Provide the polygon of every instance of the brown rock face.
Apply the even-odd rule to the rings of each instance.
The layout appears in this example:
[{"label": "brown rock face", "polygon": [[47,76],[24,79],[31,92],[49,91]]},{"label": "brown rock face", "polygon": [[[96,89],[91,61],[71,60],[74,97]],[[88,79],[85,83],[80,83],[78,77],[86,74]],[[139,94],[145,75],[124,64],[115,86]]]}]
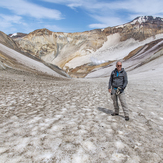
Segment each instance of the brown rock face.
[{"label": "brown rock face", "polygon": [[90,64],[92,63],[88,64],[85,64],[81,66],[79,66],[73,69],[74,68],[69,69],[69,67],[66,71],[71,77],[76,78],[84,78],[88,73],[92,72],[96,69],[101,68],[103,68],[107,66],[113,62],[114,61],[109,61],[111,62],[106,62],[98,65]]},{"label": "brown rock face", "polygon": [[[86,73],[81,76],[85,76],[93,68],[88,68],[89,61],[82,62],[77,66],[73,66],[71,61],[75,62],[77,57],[79,61],[81,57],[90,56],[100,48],[102,47],[107,40],[107,36],[117,33],[120,35],[120,42],[125,41],[131,38],[137,40],[142,41],[152,36],[154,37],[158,34],[163,33],[163,19],[157,17],[155,18],[151,16],[145,16],[143,17],[138,17],[132,21],[128,23],[119,26],[104,28],[106,29],[98,29],[90,31],[87,31],[79,33],[71,33],[53,32],[46,29],[42,29],[36,30],[32,32],[24,37],[15,39],[18,45],[22,52],[27,52],[49,63],[54,64],[65,70],[70,74],[75,72],[75,74],[79,71],[79,77],[81,72],[78,70],[79,68],[83,69],[85,67]],[[70,67],[65,64],[69,63]]]},{"label": "brown rock face", "polygon": [[145,16],[143,17],[138,17],[136,18],[132,21],[126,24],[120,26],[112,27],[114,28],[109,27],[104,30],[104,32],[108,35],[116,33],[120,33],[121,37],[121,41],[124,41],[130,38],[134,38],[136,40],[142,41],[148,38],[149,37],[153,36],[153,37],[158,34],[163,33],[163,19],[158,17],[155,18],[151,16]]},{"label": "brown rock face", "polygon": [[[107,39],[105,33],[100,30],[96,30],[79,33],[58,33],[52,32],[46,29],[41,29],[35,31],[20,39],[18,39],[14,40],[18,43],[19,48],[24,52],[29,52],[29,53],[42,59],[47,62],[56,64],[57,65],[62,68],[66,65],[65,64],[74,58],[78,56],[80,56],[87,55],[91,53],[91,51],[95,51],[100,48]],[[56,59],[57,57],[57,62],[55,61]]]},{"label": "brown rock face", "polygon": [[[140,56],[146,52],[148,51],[148,53],[153,53],[155,54],[151,57],[155,56],[156,58],[156,53],[161,50],[163,49],[163,39],[159,39],[154,41],[153,41],[144,45],[145,46],[141,46],[137,48],[130,52],[127,56],[122,59],[125,61],[131,59],[132,59],[132,57],[138,54],[140,55],[138,56]],[[143,64],[141,63],[140,63],[141,65]],[[163,55],[162,53],[161,55]]]},{"label": "brown rock face", "polygon": [[11,38],[1,31],[0,32],[0,43],[4,44],[4,45],[9,47],[10,48],[14,49],[18,49],[17,45],[13,39],[11,39]]},{"label": "brown rock face", "polygon": [[37,74],[41,74],[42,75],[47,76],[51,75],[57,77],[69,77],[63,70],[54,65],[50,64],[47,63],[34,56],[33,56],[28,53],[20,53],[20,49],[18,48],[16,43],[8,36],[5,33],[1,32],[0,33],[0,70],[5,70],[12,69],[13,71],[17,70],[15,71],[29,72],[35,75]]}]

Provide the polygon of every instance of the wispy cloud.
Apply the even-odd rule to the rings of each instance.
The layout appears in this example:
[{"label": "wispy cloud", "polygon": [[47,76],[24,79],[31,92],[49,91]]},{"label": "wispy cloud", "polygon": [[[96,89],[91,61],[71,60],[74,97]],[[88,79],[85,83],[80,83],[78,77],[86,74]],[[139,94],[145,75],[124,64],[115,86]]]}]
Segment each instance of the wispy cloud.
[{"label": "wispy cloud", "polygon": [[101,1],[102,0],[90,0],[84,1],[86,0],[79,0],[77,3],[76,0],[41,0],[43,1],[65,5],[73,9],[81,8],[87,11],[88,15],[89,15],[96,20],[97,20],[97,23],[91,24],[88,26],[91,28],[98,28],[110,26],[118,25],[134,18],[137,16],[149,15],[158,16],[162,17],[163,15],[162,5],[163,7],[163,1],[157,0],[147,0],[126,0],[120,1],[122,0],[113,1],[109,1],[109,2],[105,0]]},{"label": "wispy cloud", "polygon": [[62,32],[66,29],[64,29],[55,25],[45,25],[45,29],[46,28],[54,32]]},{"label": "wispy cloud", "polygon": [[45,18],[54,19],[58,20],[63,19],[61,12],[57,10],[53,9],[46,8],[35,4],[24,0],[2,0],[4,1],[0,1],[0,7],[2,7],[8,9],[14,13],[14,14],[26,16],[30,16],[36,18]]},{"label": "wispy cloud", "polygon": [[157,0],[150,0],[150,3],[149,0],[125,0],[127,1],[114,2],[110,3],[110,7],[114,9],[121,10],[119,9],[124,9],[130,12],[135,13],[140,13],[146,15],[152,14],[150,15],[161,14],[162,16],[163,12],[162,8],[163,2],[163,1]]},{"label": "wispy cloud", "polygon": [[94,28],[92,29],[99,28],[103,28],[116,26],[126,23],[125,19],[124,21],[118,20],[120,21],[115,20],[118,18],[116,17],[109,17],[107,22],[104,22],[100,20],[101,21],[97,21],[101,23],[94,24],[90,24],[89,25],[88,24],[89,28]]},{"label": "wispy cloud", "polygon": [[16,24],[26,24],[24,23],[23,23],[22,18],[22,17],[15,15],[10,16],[8,15],[0,14],[0,22],[4,22],[2,23],[1,24],[1,30],[8,33],[8,32],[12,32],[13,31],[14,32],[15,31],[15,27],[12,25],[16,23]]},{"label": "wispy cloud", "polygon": [[114,0],[107,2],[109,1],[103,0],[104,1],[98,0],[86,0],[88,1],[82,0],[77,0],[79,1],[73,0],[41,0],[44,1],[54,3],[63,4],[72,7],[81,7],[87,9],[87,10],[96,12],[99,9],[104,11],[107,9],[116,10],[114,9],[120,10],[118,9],[123,9],[137,13],[144,13],[146,14],[151,13],[155,14],[158,13],[163,13],[162,7],[163,3],[163,1],[157,0],[150,0],[150,3],[149,0],[126,0],[120,1],[122,0],[116,1],[112,1]]},{"label": "wispy cloud", "polygon": [[[37,28],[41,28],[45,26],[47,20],[59,20],[63,19],[63,17],[60,11],[53,9],[47,8],[31,2],[26,0],[3,0],[5,1],[0,1],[0,7],[8,10],[10,12],[4,14],[0,14],[0,22],[2,22],[4,23],[1,23],[0,30],[4,31],[6,33],[10,33],[15,32],[20,30],[20,27],[18,26],[21,26],[21,31],[24,32],[32,32],[29,30],[34,30]],[[32,19],[34,23],[30,22],[31,18]]]},{"label": "wispy cloud", "polygon": [[107,27],[111,25],[114,26],[119,25],[124,23],[120,18],[116,17],[110,17],[112,16],[109,17],[96,15],[92,15],[93,18],[96,19],[98,22],[102,22],[100,23],[94,24],[90,24],[89,27],[92,28],[103,28]]},{"label": "wispy cloud", "polygon": [[[30,30],[41,28],[47,28],[53,31],[68,31],[68,27],[70,32],[73,32],[80,28],[79,27],[80,22],[76,23],[76,19],[80,16],[79,20],[84,20],[81,29],[85,30],[84,27],[87,29],[92,28],[104,28],[110,26],[114,26],[123,24],[133,19],[138,16],[150,15],[163,17],[163,12],[162,8],[163,4],[163,1],[159,0],[143,0],[82,0],[36,0],[38,1],[30,0],[0,0],[0,7],[10,12],[4,14],[0,14],[0,21],[1,22],[0,30],[7,31],[17,31],[20,24],[22,31],[30,32]],[[75,16],[71,14],[75,11],[79,11]],[[59,26],[56,20],[61,20]],[[71,8],[72,13],[68,12]],[[47,4],[44,6],[40,4]],[[62,11],[65,15],[63,17]],[[54,5],[58,3],[60,5]],[[85,16],[87,13],[87,17]]]},{"label": "wispy cloud", "polygon": [[[3,19],[3,21],[2,22],[4,21],[12,23],[21,23],[22,16],[21,18],[21,16],[13,15],[12,16],[8,15],[0,14],[1,19]],[[4,23],[2,23],[2,24],[3,24]]]}]

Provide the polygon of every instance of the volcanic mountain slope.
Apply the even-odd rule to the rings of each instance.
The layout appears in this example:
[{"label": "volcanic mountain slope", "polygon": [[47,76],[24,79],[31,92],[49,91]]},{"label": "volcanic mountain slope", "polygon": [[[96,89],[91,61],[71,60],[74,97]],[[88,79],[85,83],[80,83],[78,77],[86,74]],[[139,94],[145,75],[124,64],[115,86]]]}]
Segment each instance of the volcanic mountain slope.
[{"label": "volcanic mountain slope", "polygon": [[23,52],[28,52],[33,55],[44,60],[45,61],[50,63],[57,64],[59,67],[64,68],[66,63],[67,63],[77,57],[88,55],[94,51],[100,48],[107,39],[104,33],[100,30],[87,31],[82,33],[58,33],[52,32],[46,29],[41,29],[35,31],[20,39],[16,39],[15,41],[16,41]]},{"label": "volcanic mountain slope", "polygon": [[41,62],[36,58],[32,56],[33,57],[29,57],[25,55],[20,53],[18,48],[15,42],[5,34],[2,32],[0,32],[0,69],[4,69],[5,70],[7,68],[13,69],[15,70],[28,72],[36,74],[49,75],[57,77],[61,77],[64,76],[68,77],[68,75],[62,70],[57,67],[57,66]]},{"label": "volcanic mountain slope", "polygon": [[[132,38],[122,41],[119,33],[111,34],[107,37],[108,41],[105,41],[104,45],[91,55],[85,56],[89,62],[79,62],[77,57],[71,60],[71,66],[74,66],[71,71],[77,76],[82,69],[84,75],[84,67],[90,69],[85,71],[86,77],[103,77],[108,76],[115,66],[115,60],[120,59],[124,60],[123,65],[128,72],[129,82],[125,90],[130,119],[129,121],[125,121],[123,111],[120,107],[120,116],[110,116],[114,110],[111,97],[108,91],[108,78],[65,80],[55,80],[45,77],[12,72],[0,71],[0,86],[1,90],[0,99],[0,139],[1,143],[0,152],[0,162],[36,162],[77,163],[81,162],[88,163],[97,162],[124,163],[162,163],[163,157],[163,86],[163,75],[162,71],[163,67],[163,39],[160,34],[141,41]],[[40,62],[21,54],[17,51],[4,45],[5,41],[1,44],[0,42],[0,60],[3,61],[2,66],[29,70],[29,71],[40,72],[44,74],[56,75],[56,73]],[[6,40],[9,44],[8,46],[17,46],[11,39],[8,40],[4,34],[5,38],[0,38],[1,40]]]},{"label": "volcanic mountain slope", "polygon": [[22,52],[27,52],[49,63],[55,64],[64,70],[70,75],[74,77],[84,77],[96,69],[100,67],[108,65],[116,60],[122,59],[127,56],[130,52],[139,47],[156,40],[162,38],[163,28],[163,19],[158,17],[146,16],[138,17],[132,21],[123,25],[101,29],[83,32],[81,33],[60,33],[52,32],[47,29],[42,29],[32,32],[24,37],[15,39],[18,46]]},{"label": "volcanic mountain slope", "polygon": [[[154,70],[157,75],[157,71],[159,74],[163,68],[163,38],[151,42],[137,48],[130,52],[127,56],[122,59],[123,62],[123,66],[129,74],[135,74],[142,73],[142,76],[145,71],[146,73],[152,70],[153,72]],[[94,69],[93,71],[86,76],[87,78],[98,77],[103,77],[110,76],[111,71],[115,68],[116,60],[109,65],[107,66]]]},{"label": "volcanic mountain slope", "polygon": [[17,44],[16,44],[14,40],[1,31],[0,32],[0,43],[8,47],[13,49],[18,50]]}]

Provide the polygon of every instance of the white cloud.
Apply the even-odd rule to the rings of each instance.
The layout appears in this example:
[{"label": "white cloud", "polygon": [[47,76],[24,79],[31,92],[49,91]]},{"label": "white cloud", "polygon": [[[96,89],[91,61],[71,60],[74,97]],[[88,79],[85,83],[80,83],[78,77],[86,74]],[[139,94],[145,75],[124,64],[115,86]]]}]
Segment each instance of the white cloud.
[{"label": "white cloud", "polygon": [[[2,20],[10,23],[19,23],[17,24],[21,23],[21,21],[22,17],[15,15],[11,15],[13,16],[8,15],[0,14],[1,19],[4,19]],[[2,22],[2,24],[3,24],[3,23]]]},{"label": "white cloud", "polygon": [[163,3],[163,1],[157,0],[150,0],[150,3],[149,0],[125,0],[127,1],[123,1],[113,2],[109,4],[111,9],[119,10],[123,9],[133,13],[148,15],[150,14],[152,15],[163,13],[162,7]]},{"label": "white cloud", "polygon": [[64,30],[64,29],[59,27],[55,25],[45,25],[45,29],[46,28],[54,32],[63,32]]},{"label": "white cloud", "polygon": [[[114,26],[123,24],[133,19],[138,16],[150,15],[163,17],[163,12],[162,8],[163,4],[163,1],[159,0],[145,0],[118,0],[114,1],[114,0],[110,1],[104,0],[77,0],[79,1],[73,0],[39,0],[42,1],[64,5],[76,10],[80,9],[79,8],[83,10],[91,17],[95,20],[92,24],[88,24],[88,28],[104,28],[110,26]],[[12,24],[21,24],[24,30],[28,29],[28,32],[32,27],[32,29],[39,28],[43,28],[45,27],[53,31],[68,31],[56,25],[45,25],[46,19],[52,19],[59,20],[63,19],[62,13],[59,11],[54,9],[50,9],[39,5],[33,0],[33,4],[31,0],[0,0],[0,7],[5,8],[11,11],[14,16],[0,15],[0,22],[2,22],[0,28],[2,30],[7,31],[7,28],[14,29]],[[29,16],[37,19],[34,23],[30,22],[25,18],[29,17]]]},{"label": "white cloud", "polygon": [[15,15],[10,16],[8,15],[0,14],[0,22],[2,22],[4,23],[1,23],[0,30],[4,31],[2,32],[10,33],[15,31],[16,30],[13,26],[13,23],[20,24],[24,24],[22,21],[22,17]]},{"label": "white cloud", "polygon": [[[112,9],[110,10],[118,9],[116,10],[123,9],[137,13],[147,13],[145,14],[152,13],[154,14],[159,13],[163,13],[162,7],[163,3],[163,1],[157,0],[150,0],[150,3],[149,0],[134,0],[112,1],[106,2],[108,1],[94,0],[86,0],[88,1],[82,0],[77,0],[79,1],[73,0],[41,0],[44,1],[53,3],[64,4],[71,7],[81,7],[86,9],[90,11],[101,9],[99,10],[103,11],[101,10],[105,11],[107,9]],[[97,11],[93,11],[95,12]]]},{"label": "white cloud", "polygon": [[36,29],[36,28],[31,27],[31,24],[30,24],[23,19],[23,17],[15,15],[8,15],[0,14],[0,22],[2,22],[4,23],[1,23],[0,28],[0,30],[7,34],[13,34],[11,33],[21,32],[28,33]]},{"label": "white cloud", "polygon": [[92,28],[104,28],[109,26],[113,26],[120,25],[124,23],[120,18],[114,17],[109,17],[105,15],[104,16],[94,15],[90,15],[99,22],[101,23],[94,24],[90,24],[89,27]]},{"label": "white cloud", "polygon": [[50,9],[37,5],[33,3],[28,2],[24,0],[3,0],[1,1],[0,2],[0,7],[6,8],[12,11],[13,12],[18,15],[22,15],[29,16],[36,18],[45,18],[54,19],[58,20],[63,19],[60,11],[54,9]]},{"label": "white cloud", "polygon": [[75,3],[71,4],[68,4],[67,6],[73,9],[74,9],[81,6],[81,4]]},{"label": "white cloud", "polygon": [[[111,26],[118,25],[125,22],[135,18],[135,16],[143,16],[147,15],[158,16],[162,17],[163,16],[163,12],[162,8],[163,4],[163,1],[159,0],[126,0],[120,1],[122,0],[116,1],[111,1],[91,0],[77,0],[79,1],[73,0],[43,0],[43,1],[65,5],[73,9],[76,8],[76,9],[80,7],[81,8],[86,10],[88,14],[96,20],[97,20],[97,23],[91,24],[88,26],[91,28],[96,28],[103,27],[108,25]],[[123,13],[126,16],[122,18]],[[98,16],[99,18],[96,17]]]},{"label": "white cloud", "polygon": [[108,26],[107,24],[90,24],[89,27],[92,28],[104,28]]}]

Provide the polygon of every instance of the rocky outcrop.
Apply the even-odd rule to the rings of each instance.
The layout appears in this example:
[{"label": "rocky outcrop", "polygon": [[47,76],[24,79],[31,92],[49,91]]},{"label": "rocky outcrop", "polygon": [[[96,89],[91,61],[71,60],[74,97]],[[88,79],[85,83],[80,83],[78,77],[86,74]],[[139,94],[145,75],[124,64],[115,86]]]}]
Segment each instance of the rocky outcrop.
[{"label": "rocky outcrop", "polygon": [[1,43],[10,48],[14,49],[18,49],[16,42],[11,38],[1,31],[0,32],[0,43]]},{"label": "rocky outcrop", "polygon": [[21,38],[27,35],[28,34],[18,32],[18,33],[9,34],[8,36],[14,39],[19,38]]},{"label": "rocky outcrop", "polygon": [[[9,58],[11,57],[6,56],[4,52],[3,52],[1,48],[0,49],[0,69],[6,69],[6,67],[12,67],[12,68],[16,66],[17,65],[14,59]],[[1,31],[0,32],[0,43],[12,49],[18,50],[17,44],[15,43],[16,42],[4,33]]]},{"label": "rocky outcrop", "polygon": [[[139,42],[145,40],[150,37],[154,39],[157,34],[163,33],[163,19],[158,17],[155,18],[151,16],[144,16],[142,17],[138,17],[132,21],[128,23],[119,26],[104,28],[106,29],[99,29],[77,33],[71,33],[53,32],[46,29],[42,29],[36,30],[30,33],[24,37],[15,39],[18,46],[22,52],[27,52],[46,62],[56,65],[68,72],[70,75],[75,76],[71,73],[79,69],[79,67],[87,70],[84,76],[93,70],[87,67],[92,63],[90,59],[96,53],[97,57],[98,56],[103,54],[98,54],[98,50],[108,41],[112,42],[112,40],[108,40],[108,36],[116,34],[120,35],[119,36],[119,42],[123,42],[132,39]],[[106,64],[110,62],[107,58]],[[110,47],[108,46],[104,49],[109,49]],[[109,56],[109,51],[108,54]],[[80,72],[79,75],[80,77]]]},{"label": "rocky outcrop", "polygon": [[27,53],[20,53],[20,52],[16,44],[12,39],[2,32],[0,32],[0,70],[6,70],[10,69],[18,71],[29,72],[35,74],[39,74],[49,76],[53,76],[61,78],[64,76],[65,77],[69,77],[63,70],[58,67],[54,65],[49,64]]},{"label": "rocky outcrop", "polygon": [[[130,62],[134,64],[125,68],[129,71],[131,71],[145,65],[145,64],[149,63],[154,60],[159,58],[160,56],[160,59],[163,55],[163,39],[160,39],[153,41],[140,47],[129,53],[129,55],[124,58],[124,64],[126,60],[126,62]],[[148,68],[151,69],[151,67]]]},{"label": "rocky outcrop", "polygon": [[[128,73],[129,74],[131,75],[137,73],[143,74],[144,72],[148,72],[146,78],[147,76],[147,80],[150,74],[151,75],[150,71],[154,71],[155,70],[160,71],[160,76],[163,68],[163,40],[162,38],[154,41],[152,41],[141,46],[133,50],[126,56],[121,60],[123,66]],[[104,67],[100,67],[86,75],[85,78],[109,77],[113,69],[115,69],[116,61],[115,61]]]},{"label": "rocky outcrop", "polygon": [[105,29],[104,28],[104,32],[108,35],[116,33],[120,33],[121,37],[120,41],[124,41],[128,39],[132,38],[136,40],[142,41],[152,36],[155,37],[155,35],[162,33],[163,33],[163,19],[158,17],[146,16],[142,16],[144,17],[138,17],[136,18],[132,21],[126,24],[118,26],[111,28],[113,27],[109,27]]},{"label": "rocky outcrop", "polygon": [[81,56],[88,55],[93,51],[95,51],[103,45],[103,44],[107,39],[104,33],[100,30],[87,31],[82,33],[58,33],[52,32],[47,29],[41,29],[33,32],[29,34],[21,39],[16,39],[16,41],[23,52],[28,52],[33,55],[38,57],[47,62],[55,64],[62,68],[64,67],[66,63],[75,58]]}]

